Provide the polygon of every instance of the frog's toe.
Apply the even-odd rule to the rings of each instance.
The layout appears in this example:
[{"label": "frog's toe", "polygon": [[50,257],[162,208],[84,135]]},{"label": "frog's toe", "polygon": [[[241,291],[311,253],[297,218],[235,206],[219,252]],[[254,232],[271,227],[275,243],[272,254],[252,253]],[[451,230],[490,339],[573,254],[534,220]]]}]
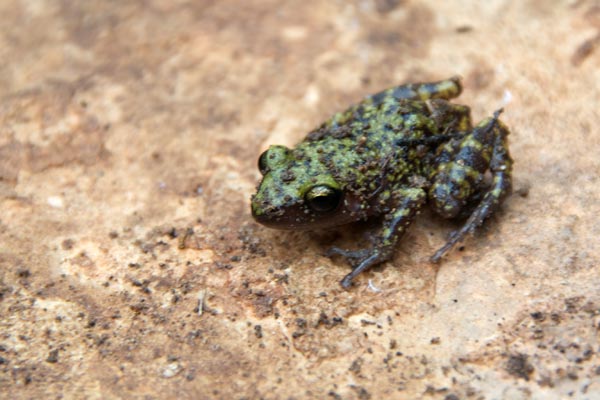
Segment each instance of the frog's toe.
[{"label": "frog's toe", "polygon": [[365,257],[358,263],[353,266],[353,270],[342,279],[340,283],[343,288],[348,289],[352,284],[352,280],[358,275],[364,271],[375,265],[388,259],[388,255],[377,251],[368,251]]},{"label": "frog's toe", "polygon": [[340,281],[341,286],[345,289],[349,289],[352,285],[352,281],[354,277],[354,275],[348,274]]}]

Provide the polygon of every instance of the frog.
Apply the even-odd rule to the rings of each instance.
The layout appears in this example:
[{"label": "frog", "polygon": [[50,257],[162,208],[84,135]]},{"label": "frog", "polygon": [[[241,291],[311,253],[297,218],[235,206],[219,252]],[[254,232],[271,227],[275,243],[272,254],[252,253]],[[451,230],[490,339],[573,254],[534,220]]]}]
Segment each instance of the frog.
[{"label": "frog", "polygon": [[363,248],[352,250],[333,247],[325,254],[330,257],[339,256],[346,258],[353,269],[339,282],[343,288],[350,288],[355,278],[363,272],[392,258],[397,244],[410,225],[426,206],[442,218],[463,221],[462,226],[450,234],[446,243],[431,256],[430,261],[436,264],[453,247],[475,231],[490,216],[496,212],[512,190],[512,161],[508,144],[509,128],[500,120],[501,108],[473,127],[470,107],[450,101],[461,94],[463,86],[460,76],[438,81],[402,84],[371,95],[344,111],[337,113],[307,134],[305,138],[293,148],[273,144],[258,158],[258,168],[262,177],[256,192],[251,198],[251,212],[254,219],[266,227],[288,230],[317,230],[333,228],[360,221],[376,219],[377,227],[370,236],[371,243]]}]

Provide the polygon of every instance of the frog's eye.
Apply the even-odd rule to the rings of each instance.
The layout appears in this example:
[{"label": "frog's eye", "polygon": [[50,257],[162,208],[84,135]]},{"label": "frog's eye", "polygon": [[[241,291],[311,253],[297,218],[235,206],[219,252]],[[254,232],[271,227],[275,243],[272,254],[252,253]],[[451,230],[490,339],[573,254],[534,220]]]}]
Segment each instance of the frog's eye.
[{"label": "frog's eye", "polygon": [[269,169],[267,161],[268,154],[268,150],[265,150],[260,156],[258,160],[258,168],[261,174],[264,175],[269,171]]},{"label": "frog's eye", "polygon": [[262,175],[264,175],[268,172],[275,169],[279,166],[285,164],[287,160],[291,150],[284,146],[280,145],[271,145],[267,150],[263,152],[259,158],[258,163],[258,168]]},{"label": "frog's eye", "polygon": [[331,211],[337,208],[342,198],[341,191],[325,185],[319,185],[310,189],[306,194],[305,199],[308,205],[313,211],[320,212],[326,212]]}]

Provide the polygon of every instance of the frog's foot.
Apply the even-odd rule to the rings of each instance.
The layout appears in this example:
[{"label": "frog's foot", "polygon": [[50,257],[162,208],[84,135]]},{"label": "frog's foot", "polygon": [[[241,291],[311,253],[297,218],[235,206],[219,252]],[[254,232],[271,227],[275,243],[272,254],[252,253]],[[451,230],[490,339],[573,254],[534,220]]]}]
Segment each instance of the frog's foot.
[{"label": "frog's foot", "polygon": [[465,230],[466,225],[460,230],[451,232],[447,241],[446,244],[436,251],[434,255],[429,260],[434,263],[438,263],[441,259],[445,253],[446,253],[455,245],[459,242],[463,240],[465,235],[468,233],[468,230]]},{"label": "frog's foot", "polygon": [[372,249],[348,250],[333,247],[326,252],[327,256],[339,255],[347,259],[354,269],[340,281],[341,286],[347,289],[352,285],[352,280],[359,274],[375,265],[380,263],[389,259],[392,253],[391,251],[385,251],[376,248]]},{"label": "frog's foot", "polygon": [[363,259],[367,258],[372,251],[371,249],[349,250],[343,249],[336,247],[332,247],[324,254],[328,257],[330,257],[338,255],[346,258],[353,267],[359,264]]},{"label": "frog's foot", "polygon": [[380,251],[376,250],[372,250],[369,254],[356,265],[354,267],[352,271],[343,278],[340,282],[341,286],[347,289],[352,286],[352,280],[359,274],[375,265],[387,260],[390,258],[390,254],[381,253]]}]

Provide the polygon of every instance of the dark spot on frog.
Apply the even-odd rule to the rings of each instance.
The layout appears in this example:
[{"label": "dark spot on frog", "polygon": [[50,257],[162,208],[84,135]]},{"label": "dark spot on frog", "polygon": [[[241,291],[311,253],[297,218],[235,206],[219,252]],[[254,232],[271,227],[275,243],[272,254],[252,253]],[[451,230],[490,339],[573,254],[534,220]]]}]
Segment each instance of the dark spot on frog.
[{"label": "dark spot on frog", "polygon": [[281,178],[283,182],[290,182],[294,180],[296,178],[293,172],[288,170],[283,173],[282,172]]}]

